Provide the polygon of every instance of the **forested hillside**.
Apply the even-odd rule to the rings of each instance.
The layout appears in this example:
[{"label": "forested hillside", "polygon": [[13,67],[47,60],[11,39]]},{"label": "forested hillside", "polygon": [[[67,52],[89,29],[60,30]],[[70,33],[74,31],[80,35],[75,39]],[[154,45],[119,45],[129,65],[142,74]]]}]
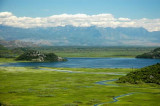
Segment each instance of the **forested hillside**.
[{"label": "forested hillside", "polygon": [[136,58],[149,58],[160,59],[160,48],[158,48],[154,49],[154,50],[140,55],[136,56]]},{"label": "forested hillside", "polygon": [[126,75],[127,76],[120,77],[118,81],[116,82],[121,83],[129,83],[133,84],[144,83],[155,83],[160,85],[160,63],[157,63],[157,64],[149,66],[139,69],[136,71],[131,72]]}]

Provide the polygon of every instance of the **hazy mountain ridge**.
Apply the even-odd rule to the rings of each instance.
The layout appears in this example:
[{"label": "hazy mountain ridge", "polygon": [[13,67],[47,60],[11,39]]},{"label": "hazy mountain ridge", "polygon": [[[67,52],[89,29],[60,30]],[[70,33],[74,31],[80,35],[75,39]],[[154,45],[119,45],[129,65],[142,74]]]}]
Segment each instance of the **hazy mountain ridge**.
[{"label": "hazy mountain ridge", "polygon": [[6,47],[12,48],[23,47],[37,47],[37,45],[32,43],[33,42],[25,42],[18,40],[7,41],[3,40],[0,39],[0,44]]},{"label": "hazy mountain ridge", "polygon": [[106,28],[91,26],[93,27],[76,27],[72,26],[58,27],[50,27],[44,28],[40,27],[36,28],[29,28],[27,29],[12,27],[0,25],[0,38],[6,40],[19,40],[32,42],[36,44],[47,45],[54,45],[59,46],[64,45],[71,46],[75,45],[94,46],[109,46],[130,45],[153,46],[160,46],[160,41],[159,43],[160,37],[160,31],[150,32],[143,28],[138,28],[128,27],[126,28],[122,27],[112,28],[108,27]]}]

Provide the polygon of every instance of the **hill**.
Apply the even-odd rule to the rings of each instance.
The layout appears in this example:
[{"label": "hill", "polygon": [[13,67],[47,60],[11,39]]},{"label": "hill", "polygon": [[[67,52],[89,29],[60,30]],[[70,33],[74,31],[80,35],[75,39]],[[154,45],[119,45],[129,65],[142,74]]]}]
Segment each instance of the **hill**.
[{"label": "hill", "polygon": [[14,58],[20,55],[29,50],[31,50],[31,47],[23,47],[13,48],[16,46],[12,47],[14,46],[10,47],[7,47],[3,45],[0,44],[0,58]]},{"label": "hill", "polygon": [[160,48],[157,48],[152,51],[147,53],[145,53],[141,55],[136,56],[136,58],[149,58],[160,59]]},{"label": "hill", "polygon": [[13,56],[13,55],[12,51],[0,44],[0,58],[12,58]]},{"label": "hill", "polygon": [[18,61],[20,60],[21,61],[26,61],[41,62],[50,62],[61,61],[65,61],[67,60],[63,58],[58,56],[53,53],[49,53],[45,54],[38,51],[32,50],[28,50],[30,51],[27,51],[15,59]]},{"label": "hill", "polygon": [[1,39],[0,40],[0,44],[6,47],[11,48],[24,47],[37,47],[37,45],[32,43],[33,42],[28,42],[17,40],[6,41]]},{"label": "hill", "polygon": [[126,76],[120,77],[118,81],[116,82],[121,83],[129,83],[133,84],[144,83],[142,82],[147,83],[155,83],[160,85],[160,63],[157,63],[157,64],[149,66],[139,69],[136,71],[128,73]]}]

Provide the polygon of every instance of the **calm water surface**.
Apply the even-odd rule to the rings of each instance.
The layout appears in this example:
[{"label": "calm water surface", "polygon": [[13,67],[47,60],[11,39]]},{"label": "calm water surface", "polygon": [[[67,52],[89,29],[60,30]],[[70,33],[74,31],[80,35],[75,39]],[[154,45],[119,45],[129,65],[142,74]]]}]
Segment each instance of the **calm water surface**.
[{"label": "calm water surface", "polygon": [[10,63],[2,65],[0,66],[13,66],[22,67],[31,66],[36,67],[40,66],[47,67],[61,67],[78,68],[141,68],[146,66],[151,65],[158,63],[160,63],[160,59],[145,59],[129,58],[66,58],[69,60],[65,62],[57,62],[45,63],[29,62],[24,62]]}]

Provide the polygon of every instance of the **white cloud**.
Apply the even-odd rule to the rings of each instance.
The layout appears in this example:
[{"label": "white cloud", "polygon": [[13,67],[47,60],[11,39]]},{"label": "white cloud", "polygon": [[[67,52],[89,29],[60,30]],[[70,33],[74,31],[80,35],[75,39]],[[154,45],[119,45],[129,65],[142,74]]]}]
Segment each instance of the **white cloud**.
[{"label": "white cloud", "polygon": [[95,15],[77,14],[68,14],[54,15],[47,17],[39,17],[35,18],[29,17],[18,17],[14,15],[10,12],[1,12],[0,15],[0,24],[5,25],[16,27],[28,28],[41,27],[54,27],[61,26],[72,25],[78,27],[87,27],[91,26],[104,27],[114,27],[112,28],[119,27],[142,27],[148,30],[149,31],[160,31],[160,19],[145,19],[147,18],[139,19],[132,19],[126,18],[120,17],[122,18],[116,18],[111,14],[101,14]]},{"label": "white cloud", "polygon": [[119,21],[130,21],[132,19],[126,18],[118,18]]},{"label": "white cloud", "polygon": [[0,15],[1,18],[6,18],[14,15],[10,12],[1,12]]}]

